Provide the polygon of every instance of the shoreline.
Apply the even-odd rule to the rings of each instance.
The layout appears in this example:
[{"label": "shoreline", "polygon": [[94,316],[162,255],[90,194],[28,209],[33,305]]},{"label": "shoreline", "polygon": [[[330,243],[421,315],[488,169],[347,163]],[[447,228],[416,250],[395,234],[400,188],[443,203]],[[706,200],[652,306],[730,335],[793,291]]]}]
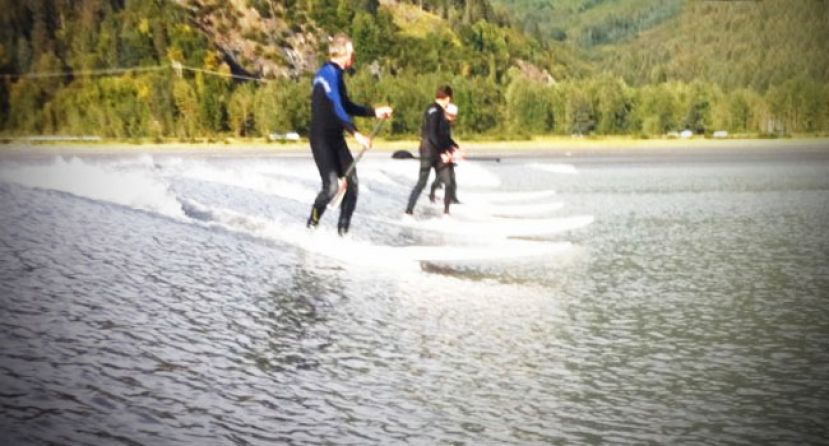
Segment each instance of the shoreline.
[{"label": "shoreline", "polygon": [[[488,139],[459,141],[463,149],[469,154],[542,156],[547,155],[575,156],[580,155],[621,154],[687,152],[710,152],[740,150],[800,150],[829,152],[829,137],[818,136],[775,139],[750,138],[714,139],[699,137],[687,139],[668,138],[648,139],[617,137],[537,137],[532,139],[499,141]],[[234,139],[228,138],[220,141],[206,142],[166,142],[110,140],[92,141],[65,141],[31,142],[25,139],[13,140],[0,144],[0,156],[13,154],[22,155],[67,155],[71,154],[86,155],[150,154],[207,155],[249,155],[310,156],[310,148],[307,139],[296,142],[265,142],[258,139]],[[417,155],[419,140],[388,140],[378,137],[370,153],[391,153],[398,150],[407,150]],[[348,145],[355,153],[359,146],[353,138],[347,138]]]}]

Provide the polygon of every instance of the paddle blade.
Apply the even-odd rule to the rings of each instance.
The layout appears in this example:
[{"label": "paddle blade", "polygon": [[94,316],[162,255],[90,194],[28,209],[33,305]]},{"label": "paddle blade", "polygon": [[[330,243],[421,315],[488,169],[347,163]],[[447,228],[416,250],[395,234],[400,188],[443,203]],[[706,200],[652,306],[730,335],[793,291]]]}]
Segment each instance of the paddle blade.
[{"label": "paddle blade", "polygon": [[344,177],[339,180],[339,187],[337,192],[328,205],[328,209],[334,209],[340,206],[341,203],[347,190],[347,181]]},{"label": "paddle blade", "polygon": [[410,152],[406,150],[397,150],[392,154],[392,158],[395,159],[411,159],[415,158],[413,154]]},{"label": "paddle blade", "polygon": [[469,157],[464,157],[464,160],[473,161],[489,161],[501,163],[501,158],[499,157],[477,156],[467,156]]}]

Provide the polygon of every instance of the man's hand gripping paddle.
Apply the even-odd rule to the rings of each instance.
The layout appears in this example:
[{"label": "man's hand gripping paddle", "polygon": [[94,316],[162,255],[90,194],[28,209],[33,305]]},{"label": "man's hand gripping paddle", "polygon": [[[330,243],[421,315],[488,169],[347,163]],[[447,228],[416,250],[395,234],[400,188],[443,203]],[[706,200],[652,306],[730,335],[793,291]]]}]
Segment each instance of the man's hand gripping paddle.
[{"label": "man's hand gripping paddle", "polygon": [[[338,179],[339,187],[337,192],[328,205],[328,209],[334,209],[340,206],[348,187],[347,178],[355,168],[357,163],[358,163],[368,149],[368,146],[364,145],[363,147],[346,171],[343,176]],[[385,119],[378,122],[373,129],[369,139],[372,140],[378,134],[384,123]]]}]

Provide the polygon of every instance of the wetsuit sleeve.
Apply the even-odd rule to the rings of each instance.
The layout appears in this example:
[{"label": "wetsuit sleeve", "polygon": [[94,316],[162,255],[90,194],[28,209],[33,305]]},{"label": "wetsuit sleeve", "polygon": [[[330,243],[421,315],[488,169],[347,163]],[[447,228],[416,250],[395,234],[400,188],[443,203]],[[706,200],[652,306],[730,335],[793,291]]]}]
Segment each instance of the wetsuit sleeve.
[{"label": "wetsuit sleeve", "polygon": [[339,74],[337,70],[330,69],[320,70],[320,72],[315,80],[315,83],[321,83],[324,89],[327,97],[332,103],[335,113],[342,123],[345,128],[349,133],[354,134],[357,130],[355,125],[351,117],[347,112],[343,100],[343,95],[341,90],[343,86],[342,78]]},{"label": "wetsuit sleeve", "polygon": [[343,106],[348,114],[356,116],[371,117],[375,116],[375,112],[372,107],[359,105],[352,102],[349,97],[342,76],[340,76],[340,89]]},{"label": "wetsuit sleeve", "polygon": [[452,140],[449,133],[448,123],[443,116],[442,110],[438,109],[429,114],[427,121],[427,129],[426,136],[433,147],[440,153],[448,151],[452,145]]},{"label": "wetsuit sleeve", "polygon": [[449,145],[452,147],[457,147],[459,146],[456,141],[452,138],[451,125],[449,121],[443,118],[442,122],[442,126],[444,130],[448,136]]}]

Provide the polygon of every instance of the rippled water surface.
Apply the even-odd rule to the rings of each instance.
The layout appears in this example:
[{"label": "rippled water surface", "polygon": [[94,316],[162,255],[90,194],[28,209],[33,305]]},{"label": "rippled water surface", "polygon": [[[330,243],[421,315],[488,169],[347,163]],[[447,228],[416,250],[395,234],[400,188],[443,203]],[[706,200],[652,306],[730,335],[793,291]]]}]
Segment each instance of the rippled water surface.
[{"label": "rippled water surface", "polygon": [[[516,241],[492,234],[451,234],[417,227],[439,217],[440,209],[421,198],[415,226],[397,224],[417,172],[417,164],[374,153],[359,166],[361,194],[351,236],[341,241],[334,233],[335,215],[324,215],[322,229],[310,234],[302,227],[320,180],[308,156],[234,155],[4,156],[0,173],[0,444],[491,444],[626,443],[693,444],[827,443],[829,408],[829,156],[826,151],[753,151],[504,158],[503,163],[469,163],[458,168],[460,206],[447,225],[505,222],[492,210],[559,204],[542,215],[506,216],[514,221],[586,217],[585,225]],[[420,262],[408,247],[431,247],[445,253],[483,252],[479,260]],[[504,260],[506,253],[549,248],[549,252]]]}]

